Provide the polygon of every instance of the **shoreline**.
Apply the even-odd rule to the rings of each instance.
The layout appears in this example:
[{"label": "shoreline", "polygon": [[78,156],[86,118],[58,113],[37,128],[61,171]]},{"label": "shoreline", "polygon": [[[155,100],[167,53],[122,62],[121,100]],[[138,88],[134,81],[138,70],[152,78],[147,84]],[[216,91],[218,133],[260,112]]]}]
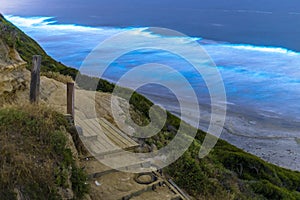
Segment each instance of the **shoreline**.
[{"label": "shoreline", "polygon": [[[297,136],[297,127],[292,128],[295,130],[288,130],[288,128],[282,128],[278,122],[283,119],[273,119],[261,116],[256,116],[252,113],[250,116],[246,111],[237,113],[232,112],[231,107],[227,111],[226,122],[220,138],[241,149],[249,153],[259,157],[268,162],[287,169],[298,171],[300,171],[300,151],[299,153],[300,146],[299,139]],[[158,99],[153,97],[150,92],[148,91],[145,93],[140,93],[155,103],[160,104],[173,114],[180,117],[177,107],[172,107],[169,101],[162,100],[158,101]],[[201,105],[201,113],[206,113],[206,115],[202,115],[198,128],[206,133],[209,122],[208,120],[210,117],[208,110],[204,110],[206,106]],[[191,118],[182,117],[183,120],[195,127],[197,127]],[[281,123],[291,123],[291,124],[286,124],[286,127],[290,126],[293,123],[287,120]]]}]

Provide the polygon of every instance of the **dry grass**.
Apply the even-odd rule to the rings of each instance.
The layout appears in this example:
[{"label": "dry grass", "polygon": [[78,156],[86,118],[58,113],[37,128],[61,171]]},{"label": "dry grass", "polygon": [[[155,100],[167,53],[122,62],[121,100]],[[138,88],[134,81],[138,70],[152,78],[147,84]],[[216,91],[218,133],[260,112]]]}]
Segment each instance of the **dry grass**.
[{"label": "dry grass", "polygon": [[14,93],[5,93],[1,95],[0,96],[0,107],[3,107],[5,105],[11,104],[15,101],[16,97],[16,94]]},{"label": "dry grass", "polygon": [[49,71],[47,72],[42,72],[41,75],[51,79],[53,79],[60,82],[65,83],[65,84],[69,82],[74,82],[71,76],[67,76],[63,75],[58,72],[53,72]]},{"label": "dry grass", "polygon": [[[52,111],[51,109],[44,106],[30,105],[26,105],[17,107],[11,106],[7,107],[0,110],[0,199],[15,199],[15,190],[19,191],[25,199],[61,199],[61,194],[58,193],[58,188],[67,188],[71,187],[69,178],[72,173],[72,168],[75,168],[71,151],[66,146],[66,128],[68,124],[62,115]],[[67,170],[69,173],[61,173]]]},{"label": "dry grass", "polygon": [[55,188],[55,179],[52,173],[57,164],[56,164],[60,159],[54,155],[51,155],[51,147],[49,144],[50,136],[51,132],[58,128],[54,120],[55,118],[54,113],[43,107],[37,107],[29,105],[20,108],[8,107],[0,111],[0,167],[0,180],[1,184],[0,193],[2,199],[7,189],[11,193],[15,188],[19,188],[23,194],[29,198],[35,196],[30,194],[29,190],[33,191],[33,185],[48,185],[50,189],[39,191],[35,191],[36,193],[41,192],[44,194],[50,194]]}]

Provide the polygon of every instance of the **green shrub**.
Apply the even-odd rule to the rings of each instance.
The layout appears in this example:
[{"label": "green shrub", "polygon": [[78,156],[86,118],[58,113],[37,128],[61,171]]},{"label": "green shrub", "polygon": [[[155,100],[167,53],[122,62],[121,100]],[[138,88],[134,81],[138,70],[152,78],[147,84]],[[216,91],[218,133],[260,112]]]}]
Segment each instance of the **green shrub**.
[{"label": "green shrub", "polygon": [[73,166],[71,180],[72,184],[72,188],[76,195],[78,199],[82,198],[84,195],[85,194],[89,192],[89,186],[86,184],[87,178],[86,174],[83,169]]},{"label": "green shrub", "polygon": [[65,136],[61,131],[56,131],[50,135],[50,142],[53,149],[56,154],[58,154],[62,155],[66,147],[67,138]]},{"label": "green shrub", "polygon": [[280,188],[280,187],[274,185],[268,181],[266,180],[261,180],[263,181],[258,181],[254,183],[251,184],[255,192],[261,194],[268,199],[276,199],[289,200],[293,200],[300,199],[300,194],[295,193],[291,193],[291,192],[284,188]]}]

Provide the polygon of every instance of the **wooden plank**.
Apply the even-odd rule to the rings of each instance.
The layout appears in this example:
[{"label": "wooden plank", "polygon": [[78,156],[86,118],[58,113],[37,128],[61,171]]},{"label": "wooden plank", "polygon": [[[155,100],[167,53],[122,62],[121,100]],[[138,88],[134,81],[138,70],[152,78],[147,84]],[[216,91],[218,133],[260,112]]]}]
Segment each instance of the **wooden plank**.
[{"label": "wooden plank", "polygon": [[111,150],[113,150],[117,148],[108,138],[103,137],[103,135],[98,136],[100,135],[98,135],[97,141],[103,145],[106,149],[110,151]]},{"label": "wooden plank", "polygon": [[76,111],[75,115],[77,116],[76,124],[83,128],[83,134],[87,143],[87,147],[96,157],[100,157],[117,153],[122,151],[122,149],[127,150],[132,148],[138,146],[138,144],[119,130],[107,121],[101,120],[98,121],[97,118],[88,119],[83,112]]},{"label": "wooden plank", "polygon": [[96,127],[98,126],[94,125],[90,119],[86,119],[88,120],[83,120],[84,123],[90,127],[90,128],[94,133],[95,134],[98,136],[101,136],[102,138],[101,133],[104,134],[102,129],[100,128],[102,127]]},{"label": "wooden plank", "polygon": [[99,124],[98,127],[92,123],[92,120],[94,119],[87,119],[89,120],[84,120],[84,122],[88,125],[91,130],[92,131],[98,136],[97,140],[101,143],[108,149],[110,149],[114,147],[114,145],[112,141],[104,134],[102,129]]},{"label": "wooden plank", "polygon": [[33,56],[32,63],[31,77],[30,90],[30,102],[33,103],[37,103],[39,102],[40,84],[40,70],[42,57],[38,55],[34,55],[36,56]]},{"label": "wooden plank", "polygon": [[102,144],[104,143],[102,143],[97,140],[93,141],[92,140],[90,144],[92,144],[90,145],[97,149],[95,152],[95,154],[99,154],[110,151],[111,150]]},{"label": "wooden plank", "polygon": [[80,111],[76,110],[75,115],[77,118],[75,119],[79,119],[83,120],[87,119],[87,118],[84,113],[83,113]]},{"label": "wooden plank", "polygon": [[[100,144],[107,149],[107,151],[115,150],[116,148],[112,141],[103,133],[100,127],[96,127],[92,122],[91,124],[91,120],[87,119],[89,120],[78,120],[80,121],[82,126],[89,132],[90,137],[95,136],[96,134],[97,138],[96,140],[99,141]],[[100,126],[99,124],[98,126]]]},{"label": "wooden plank", "polygon": [[122,151],[122,149],[118,148],[117,148],[114,146],[112,146],[109,148],[103,146],[102,143],[98,142],[100,141],[98,140],[94,141],[89,141],[88,144],[89,142],[89,146],[88,148],[93,150],[95,158],[96,157],[103,157],[103,156],[112,154]]},{"label": "wooden plank", "polygon": [[[81,127],[83,132],[83,136],[88,137],[94,136],[93,135],[91,135],[91,129],[90,131],[89,127],[87,127],[83,120],[77,120],[77,125]],[[94,137],[95,136],[96,136],[95,134]]]},{"label": "wooden plank", "polygon": [[104,147],[108,151],[110,149],[112,149],[112,145],[108,144],[107,144],[106,140],[105,140],[101,137],[92,129],[89,126],[85,121],[86,120],[77,120],[78,123],[79,121],[78,125],[82,127],[84,135],[84,138],[85,136],[87,140],[85,141],[87,142],[91,145],[95,145],[96,144],[91,143],[90,139],[94,141],[95,140],[99,141],[100,142],[96,145],[98,146],[103,146],[101,147],[101,151],[104,151],[103,148]]},{"label": "wooden plank", "polygon": [[116,132],[114,132],[113,126],[110,126],[107,124],[112,131],[113,135],[116,137],[117,137],[126,143],[126,145],[131,147],[133,147],[131,148],[136,147],[140,145],[134,141],[134,140],[127,136],[123,136],[126,135],[120,131],[120,130]]},{"label": "wooden plank", "polygon": [[[107,136],[114,141],[117,140],[116,142],[120,145],[120,141],[123,147],[125,146],[123,145],[130,146],[138,146],[138,144],[125,134],[115,127],[105,119],[103,118],[102,118],[99,120],[96,119],[98,118],[88,119],[87,119],[85,115],[81,112],[79,111],[77,112],[76,113],[76,117],[77,115],[79,119],[85,119],[82,121],[87,121],[92,124],[96,127],[101,125],[101,127],[103,127],[111,134],[108,134],[104,132],[106,136]],[[109,137],[112,136],[116,138]],[[96,129],[95,132],[97,132]]]},{"label": "wooden plank", "polygon": [[128,138],[125,138],[120,135],[120,134],[115,132],[114,129],[113,129],[106,123],[104,122],[106,121],[100,120],[100,122],[101,126],[105,128],[109,133],[108,134],[109,136],[114,137],[118,140],[122,141],[122,144],[123,142],[126,146],[130,146],[132,145],[131,141],[130,143]]},{"label": "wooden plank", "polygon": [[83,136],[88,137],[96,137],[98,136],[97,133],[96,133],[93,131],[92,130],[84,121],[85,120],[77,120],[77,125],[78,125],[82,128],[83,132]]},{"label": "wooden plank", "polygon": [[85,119],[87,120],[77,120],[82,124],[83,124],[88,127],[89,127],[89,128],[92,133],[91,135],[98,135],[98,132],[102,130],[99,130],[92,125],[91,124],[89,121],[90,120]]},{"label": "wooden plank", "polygon": [[103,146],[101,149],[101,146],[99,145],[94,144],[94,143],[95,142],[91,141],[86,142],[89,144],[87,148],[95,154],[97,154],[102,151],[103,148],[104,150]]},{"label": "wooden plank", "polygon": [[129,136],[124,133],[119,129],[113,125],[108,121],[104,118],[101,118],[102,121],[108,125],[116,132],[121,136],[124,138],[125,138],[130,141],[133,141],[135,143]]},{"label": "wooden plank", "polygon": [[102,126],[102,129],[104,129],[105,135],[113,142],[121,148],[123,149],[128,147],[129,146],[131,145],[126,144],[125,141],[123,141],[116,137],[115,134],[111,133],[109,130],[108,131],[106,127]]},{"label": "wooden plank", "polygon": [[73,118],[73,120],[75,116],[74,115],[74,100],[75,90],[74,83],[72,82],[68,82],[67,85],[67,114],[70,114]]},{"label": "wooden plank", "polygon": [[106,147],[105,147],[100,143],[98,142],[100,141],[94,140],[86,140],[87,148],[91,151],[96,155],[100,153],[106,152],[108,151]]},{"label": "wooden plank", "polygon": [[105,128],[104,132],[106,135],[108,137],[115,143],[123,149],[124,149],[132,148],[138,146],[138,144],[134,141],[119,130],[117,128],[113,128],[115,127],[107,121],[106,122],[102,119],[99,120],[95,119],[90,121],[92,122],[92,123],[100,125],[101,123],[101,128]]}]

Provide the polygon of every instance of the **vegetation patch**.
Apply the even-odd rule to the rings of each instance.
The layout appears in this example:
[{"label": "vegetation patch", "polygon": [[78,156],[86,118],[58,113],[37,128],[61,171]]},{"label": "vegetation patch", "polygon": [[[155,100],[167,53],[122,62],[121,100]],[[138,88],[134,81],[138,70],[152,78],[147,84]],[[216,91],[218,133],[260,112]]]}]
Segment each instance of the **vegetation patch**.
[{"label": "vegetation patch", "polygon": [[62,115],[52,111],[48,107],[27,105],[22,107],[16,107],[4,108],[0,110],[0,199],[17,199],[17,194],[27,199],[61,199],[62,195],[60,191],[65,189],[72,188],[74,192],[74,198],[81,198],[89,190],[85,182],[87,177],[82,170],[78,168],[72,155],[71,149],[67,145],[66,129],[68,128],[68,124]]}]

